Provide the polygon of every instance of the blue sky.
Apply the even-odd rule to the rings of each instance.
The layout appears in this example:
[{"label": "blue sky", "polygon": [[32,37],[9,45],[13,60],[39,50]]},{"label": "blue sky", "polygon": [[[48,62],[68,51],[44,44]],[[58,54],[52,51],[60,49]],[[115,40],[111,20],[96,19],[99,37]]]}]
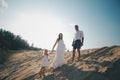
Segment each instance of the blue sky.
[{"label": "blue sky", "polygon": [[84,45],[82,48],[83,49],[100,47],[107,46],[116,45],[120,45],[120,35],[119,37],[120,31],[120,1],[118,0],[0,0],[0,28],[2,28],[10,31],[21,36],[23,38],[27,40],[30,44],[34,43],[34,47],[35,46],[43,48],[51,49],[59,33],[62,32],[64,36],[64,39],[67,49],[72,49],[71,42],[72,44],[73,37],[75,32],[74,27],[75,24],[78,24],[81,30],[83,30],[85,36],[85,40]]}]

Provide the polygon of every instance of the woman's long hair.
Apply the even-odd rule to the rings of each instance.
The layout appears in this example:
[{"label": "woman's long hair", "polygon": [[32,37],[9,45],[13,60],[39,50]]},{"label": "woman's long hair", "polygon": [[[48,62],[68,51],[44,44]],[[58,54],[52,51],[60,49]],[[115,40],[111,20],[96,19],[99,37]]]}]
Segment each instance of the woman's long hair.
[{"label": "woman's long hair", "polygon": [[58,36],[58,40],[57,38],[58,41],[63,39],[63,34],[61,32]]}]

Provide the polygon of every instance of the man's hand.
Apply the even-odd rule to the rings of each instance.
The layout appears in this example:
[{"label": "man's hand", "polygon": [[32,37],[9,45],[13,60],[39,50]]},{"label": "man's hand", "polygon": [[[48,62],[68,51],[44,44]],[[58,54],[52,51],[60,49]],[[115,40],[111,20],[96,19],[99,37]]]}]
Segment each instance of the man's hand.
[{"label": "man's hand", "polygon": [[73,41],[72,44],[73,47],[75,45],[75,41]]},{"label": "man's hand", "polygon": [[81,43],[81,46],[83,46],[83,43]]}]

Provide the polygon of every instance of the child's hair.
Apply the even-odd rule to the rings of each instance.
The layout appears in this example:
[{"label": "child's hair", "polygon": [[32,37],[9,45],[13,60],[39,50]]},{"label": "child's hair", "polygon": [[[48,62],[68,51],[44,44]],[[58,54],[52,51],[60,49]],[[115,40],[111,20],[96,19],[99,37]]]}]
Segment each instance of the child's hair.
[{"label": "child's hair", "polygon": [[[48,55],[48,51],[49,50],[45,49],[44,48],[43,55]],[[47,54],[44,53],[47,52]]]}]

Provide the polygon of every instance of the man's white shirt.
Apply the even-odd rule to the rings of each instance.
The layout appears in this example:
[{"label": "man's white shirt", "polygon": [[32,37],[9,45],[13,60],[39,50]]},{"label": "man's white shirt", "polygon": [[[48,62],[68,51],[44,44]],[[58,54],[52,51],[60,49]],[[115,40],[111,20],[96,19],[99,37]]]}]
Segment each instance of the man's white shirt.
[{"label": "man's white shirt", "polygon": [[81,40],[82,42],[82,37],[83,39],[84,35],[83,31],[79,31],[81,30],[77,31],[76,32],[73,40],[75,41],[76,40]]}]

